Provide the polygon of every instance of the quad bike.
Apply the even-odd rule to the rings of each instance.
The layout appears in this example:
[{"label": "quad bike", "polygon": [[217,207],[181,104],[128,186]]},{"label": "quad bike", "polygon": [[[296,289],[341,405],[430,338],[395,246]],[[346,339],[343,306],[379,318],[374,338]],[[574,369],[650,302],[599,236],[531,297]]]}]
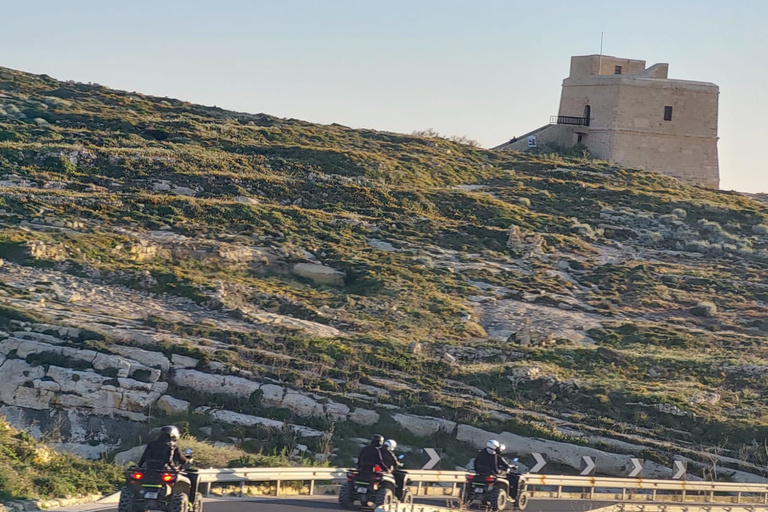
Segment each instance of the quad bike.
[{"label": "quad bike", "polygon": [[402,484],[402,489],[398,484],[396,476],[390,473],[383,472],[381,467],[377,465],[370,471],[353,470],[347,473],[347,480],[342,486],[339,492],[339,503],[342,508],[351,509],[358,500],[363,508],[388,507],[396,503],[413,504],[413,497],[407,486],[407,473],[398,471]]},{"label": "quad bike", "polygon": [[[505,460],[509,468],[507,473],[495,475],[467,474],[466,482],[461,494],[461,503],[463,507],[469,508],[478,500],[483,506],[488,507],[495,511],[500,511],[506,509],[507,505],[511,499],[517,507],[518,487],[520,476],[519,467]],[[519,461],[515,457],[514,462]]]},{"label": "quad bike", "polygon": [[[203,505],[202,496],[198,491],[198,476],[196,470],[190,469],[191,458],[189,463],[184,465],[180,470],[161,469],[141,469],[134,467],[126,471],[126,484],[121,490],[118,512],[144,512],[148,510],[157,510],[165,512],[203,512]],[[187,450],[188,455],[192,452]]]}]

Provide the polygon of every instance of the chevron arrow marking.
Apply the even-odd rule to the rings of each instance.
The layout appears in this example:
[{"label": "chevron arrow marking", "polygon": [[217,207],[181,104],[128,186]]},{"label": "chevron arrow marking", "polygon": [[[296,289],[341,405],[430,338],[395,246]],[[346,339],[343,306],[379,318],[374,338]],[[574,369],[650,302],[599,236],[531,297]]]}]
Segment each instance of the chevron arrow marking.
[{"label": "chevron arrow marking", "polygon": [[531,473],[537,473],[543,469],[546,464],[546,460],[542,454],[538,453],[531,453],[536,462],[534,466],[530,470]]},{"label": "chevron arrow marking", "polygon": [[643,460],[636,458],[631,458],[631,463],[633,467],[628,476],[631,477],[636,477],[640,475],[643,469]]},{"label": "chevron arrow marking", "polygon": [[676,479],[680,479],[685,475],[686,471],[686,466],[684,462],[682,461],[674,461],[674,468],[675,472],[672,478],[678,480]]},{"label": "chevron arrow marking", "polygon": [[580,475],[585,476],[590,475],[594,471],[595,467],[595,462],[593,458],[588,456],[582,456],[582,459],[586,467],[581,471]]},{"label": "chevron arrow marking", "polygon": [[430,457],[430,460],[423,466],[422,470],[429,470],[435,467],[441,459],[437,452],[432,448],[424,448],[424,452]]}]

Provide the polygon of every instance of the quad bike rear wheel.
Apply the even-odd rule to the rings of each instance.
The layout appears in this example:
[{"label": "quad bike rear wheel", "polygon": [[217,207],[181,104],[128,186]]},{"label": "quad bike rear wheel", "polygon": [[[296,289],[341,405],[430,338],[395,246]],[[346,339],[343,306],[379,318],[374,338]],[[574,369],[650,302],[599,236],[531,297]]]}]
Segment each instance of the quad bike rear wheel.
[{"label": "quad bike rear wheel", "polygon": [[490,503],[492,510],[497,511],[502,511],[506,509],[508,498],[507,492],[503,489],[499,488],[495,488],[491,493],[488,498],[488,500]]},{"label": "quad bike rear wheel", "polygon": [[354,506],[354,499],[352,493],[352,485],[348,480],[340,487],[338,498],[339,504],[342,508],[347,509],[352,509]]},{"label": "quad bike rear wheel", "polygon": [[195,498],[192,509],[193,512],[203,512],[203,500],[202,496],[199,492],[195,494]]},{"label": "quad bike rear wheel", "polygon": [[391,506],[395,500],[394,492],[389,488],[384,488],[380,489],[375,498],[375,507],[383,507],[387,508]]},{"label": "quad bike rear wheel", "polygon": [[118,506],[118,512],[134,512],[134,501],[133,492],[127,487],[121,488],[119,503]]},{"label": "quad bike rear wheel", "polygon": [[174,494],[171,500],[169,512],[189,512],[189,499],[187,494],[183,493]]},{"label": "quad bike rear wheel", "polygon": [[401,503],[404,504],[408,505],[413,504],[413,496],[411,492],[407,487],[403,491]]}]

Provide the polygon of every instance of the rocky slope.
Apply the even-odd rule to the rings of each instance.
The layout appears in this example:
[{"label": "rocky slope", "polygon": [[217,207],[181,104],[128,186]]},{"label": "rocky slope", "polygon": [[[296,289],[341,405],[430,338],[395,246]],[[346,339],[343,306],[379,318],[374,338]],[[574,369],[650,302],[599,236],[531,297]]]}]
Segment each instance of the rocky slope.
[{"label": "rocky slope", "polygon": [[620,474],[628,453],[647,460],[646,474],[667,475],[672,456],[686,457],[701,476],[755,480],[766,463],[767,302],[768,208],[751,198],[691,187],[659,175],[555,155],[498,153],[436,137],[410,136],[233,112],[0,69],[0,346],[0,415],[62,448],[95,458],[138,446],[153,426],[174,420],[195,435],[256,452],[287,448],[336,464],[348,463],[361,439],[376,429],[412,448],[429,444],[446,449],[446,467],[467,462],[476,442],[493,432],[515,443],[520,451],[547,449],[561,471],[579,464],[578,454],[597,449],[605,473]]}]

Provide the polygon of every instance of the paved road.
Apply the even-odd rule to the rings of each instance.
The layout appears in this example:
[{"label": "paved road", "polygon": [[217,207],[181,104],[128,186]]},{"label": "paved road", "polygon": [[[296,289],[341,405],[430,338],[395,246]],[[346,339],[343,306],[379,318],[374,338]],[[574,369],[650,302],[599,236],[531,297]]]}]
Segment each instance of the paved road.
[{"label": "paved road", "polygon": [[[311,510],[340,510],[335,497],[316,496],[308,497],[294,498],[250,498],[217,500],[217,499],[206,500],[203,512],[307,512]],[[531,500],[525,512],[585,512],[606,505],[605,503],[559,500]],[[448,507],[451,503],[445,498],[440,499],[432,497],[428,498],[418,498],[415,502],[440,507]],[[93,505],[88,506],[68,508],[69,511],[92,511],[97,510]],[[97,508],[104,512],[117,512],[116,507],[112,506],[108,509]]]}]

